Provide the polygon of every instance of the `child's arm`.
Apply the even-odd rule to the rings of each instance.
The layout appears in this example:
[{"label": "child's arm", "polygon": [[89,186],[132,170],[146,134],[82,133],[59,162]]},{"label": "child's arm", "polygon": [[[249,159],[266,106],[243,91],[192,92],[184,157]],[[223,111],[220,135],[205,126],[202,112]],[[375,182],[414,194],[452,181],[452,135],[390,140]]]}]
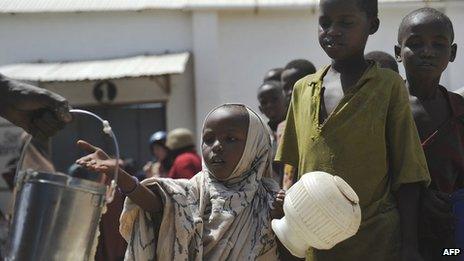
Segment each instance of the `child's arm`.
[{"label": "child's arm", "polygon": [[391,178],[391,190],[396,197],[400,218],[400,223],[402,243],[402,256],[403,260],[422,260],[418,252],[417,243],[418,204],[421,187],[427,187],[430,181],[430,176],[428,172],[426,160],[421,145],[409,103],[409,96],[402,79],[395,74],[392,78],[392,87],[387,115],[386,134],[386,147],[388,150],[388,171]]},{"label": "child's arm", "polygon": [[131,200],[145,211],[152,213],[156,213],[162,211],[162,202],[159,196],[151,191],[145,186],[140,184],[129,174],[120,168],[115,159],[112,159],[101,149],[79,139],[78,143],[78,147],[90,154],[77,160],[76,163],[92,171],[102,173],[111,178],[112,178],[116,167],[119,167],[117,184],[122,192],[129,192],[127,195]]},{"label": "child's arm", "polygon": [[421,186],[420,183],[408,183],[401,186],[396,194],[398,206],[400,217],[401,235],[402,243],[402,260],[412,260],[410,261],[418,260],[422,260],[418,252],[417,232],[418,222],[419,198]]},{"label": "child's arm", "polygon": [[284,164],[284,168],[283,172],[284,174],[283,178],[282,187],[284,190],[288,190],[297,180],[297,168],[294,167],[288,164]]}]

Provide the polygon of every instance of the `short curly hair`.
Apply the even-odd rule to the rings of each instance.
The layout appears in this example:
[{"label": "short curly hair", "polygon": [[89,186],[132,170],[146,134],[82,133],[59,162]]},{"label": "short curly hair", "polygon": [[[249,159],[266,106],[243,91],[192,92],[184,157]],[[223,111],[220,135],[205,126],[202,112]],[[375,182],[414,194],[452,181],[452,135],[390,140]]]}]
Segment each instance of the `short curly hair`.
[{"label": "short curly hair", "polygon": [[443,13],[433,8],[425,7],[426,8],[421,8],[413,11],[404,17],[399,27],[398,32],[398,42],[400,45],[407,27],[407,26],[413,18],[420,14],[424,14],[432,17],[438,21],[440,21],[447,28],[449,35],[450,33],[450,38],[451,42],[454,42],[454,37],[455,37],[453,25],[449,17]]}]

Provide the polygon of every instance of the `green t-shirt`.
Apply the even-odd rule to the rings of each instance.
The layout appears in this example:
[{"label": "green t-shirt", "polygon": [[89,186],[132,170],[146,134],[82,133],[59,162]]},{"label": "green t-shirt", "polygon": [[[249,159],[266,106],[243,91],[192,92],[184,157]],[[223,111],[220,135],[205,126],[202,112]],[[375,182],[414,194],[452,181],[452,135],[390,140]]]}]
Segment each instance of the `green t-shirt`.
[{"label": "green t-shirt", "polygon": [[430,181],[426,163],[409,105],[407,92],[403,81],[399,75],[390,70],[378,68],[376,64],[371,64],[356,85],[349,89],[338,105],[323,124],[319,122],[319,118],[323,80],[329,66],[298,81],[295,85],[287,117],[287,124],[276,156],[276,160],[298,167],[298,177],[310,171],[323,171],[342,177],[358,193],[362,214],[361,228],[355,236],[326,251],[314,250],[309,251],[309,260],[397,260],[400,249],[400,229],[399,216],[393,193],[403,184],[420,182],[427,186]]}]

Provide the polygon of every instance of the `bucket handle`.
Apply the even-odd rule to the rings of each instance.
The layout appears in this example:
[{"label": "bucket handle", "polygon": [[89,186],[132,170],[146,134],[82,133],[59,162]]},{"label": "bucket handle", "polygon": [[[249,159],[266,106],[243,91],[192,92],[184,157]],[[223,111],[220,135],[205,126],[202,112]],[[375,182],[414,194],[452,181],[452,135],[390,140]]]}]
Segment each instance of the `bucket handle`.
[{"label": "bucket handle", "polygon": [[[108,135],[112,138],[115,148],[116,160],[119,160],[120,156],[119,147],[118,142],[114,133],[108,121],[103,119],[97,115],[89,111],[78,109],[71,109],[70,112],[77,114],[83,114],[91,116],[101,122],[103,126],[103,132]],[[25,141],[22,149],[16,170],[15,183],[21,187],[24,177],[18,175],[21,175],[20,171],[22,167],[24,159],[26,153],[26,149],[31,142],[32,136],[29,135]],[[107,203],[111,203],[113,201],[118,179],[118,169],[116,166],[113,178],[109,186],[108,185],[105,197]],[[21,188],[18,188],[14,190],[17,190]]]}]

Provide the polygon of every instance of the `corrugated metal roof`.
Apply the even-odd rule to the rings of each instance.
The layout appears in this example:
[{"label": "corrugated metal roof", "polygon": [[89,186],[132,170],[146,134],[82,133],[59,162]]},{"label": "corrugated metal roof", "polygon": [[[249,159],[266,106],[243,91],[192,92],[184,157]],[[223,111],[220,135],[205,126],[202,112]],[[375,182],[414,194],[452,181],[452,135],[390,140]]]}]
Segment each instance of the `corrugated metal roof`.
[{"label": "corrugated metal roof", "polygon": [[170,54],[155,56],[138,56],[127,58],[107,60],[84,61],[74,62],[52,63],[25,63],[8,65],[0,67],[0,72],[8,77],[19,80],[43,82],[62,81],[72,81],[95,80],[112,79],[130,77],[136,77],[183,73],[189,58],[189,53],[180,53],[178,54]]},{"label": "corrugated metal roof", "polygon": [[[79,12],[102,11],[133,11],[155,9],[180,9],[184,10],[207,9],[232,9],[236,8],[240,9],[253,8],[280,8],[284,7],[289,8],[310,7],[317,4],[319,0],[0,0],[0,13],[30,13],[53,12]],[[380,3],[422,2],[441,2],[445,0],[379,0]]]}]

